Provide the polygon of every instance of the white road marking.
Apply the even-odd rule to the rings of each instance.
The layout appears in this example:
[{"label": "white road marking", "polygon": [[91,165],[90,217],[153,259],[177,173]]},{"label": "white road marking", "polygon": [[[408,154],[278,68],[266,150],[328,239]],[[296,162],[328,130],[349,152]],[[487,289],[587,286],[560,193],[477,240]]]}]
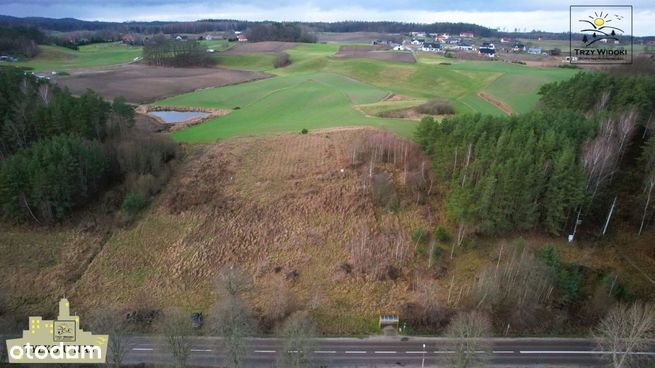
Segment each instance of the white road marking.
[{"label": "white road marking", "polygon": [[318,350],[314,351],[314,353],[323,354],[334,354],[337,352],[335,351],[327,351]]},{"label": "white road marking", "polygon": [[365,351],[345,351],[346,354],[364,354],[367,352]]},{"label": "white road marking", "polygon": [[273,350],[256,350],[253,352],[258,353],[274,353],[277,351]]},{"label": "white road marking", "polygon": [[434,351],[435,354],[450,354],[454,353],[454,351]]},{"label": "white road marking", "polygon": [[493,353],[496,354],[509,354],[514,353],[514,351],[508,350],[494,350]]},{"label": "white road marking", "polygon": [[394,354],[397,352],[395,351],[374,351],[374,353],[379,354]]},{"label": "white road marking", "polygon": [[213,350],[209,349],[192,349],[189,351],[194,352],[210,352]]},{"label": "white road marking", "polygon": [[522,351],[518,351],[522,354],[601,354],[604,352],[598,351],[554,351],[556,350],[548,351],[542,351],[520,350]]},{"label": "white road marking", "polygon": [[417,354],[428,353],[430,352],[424,351],[406,351],[407,354]]},{"label": "white road marking", "polygon": [[134,348],[131,350],[136,351],[153,351],[153,349],[151,348]]}]

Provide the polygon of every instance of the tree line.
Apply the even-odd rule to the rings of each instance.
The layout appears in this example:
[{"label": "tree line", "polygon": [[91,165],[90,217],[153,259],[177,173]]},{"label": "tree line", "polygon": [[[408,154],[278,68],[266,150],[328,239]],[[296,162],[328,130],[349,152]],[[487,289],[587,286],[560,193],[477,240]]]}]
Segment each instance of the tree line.
[{"label": "tree line", "polygon": [[248,40],[252,42],[271,41],[298,42],[315,43],[317,40],[316,36],[298,23],[284,23],[274,22],[269,24],[263,24],[252,27],[247,32]]},{"label": "tree line", "polygon": [[80,97],[73,97],[69,92],[15,68],[0,69],[0,178],[0,218],[7,220],[46,223],[60,220],[68,216],[75,210],[98,198],[103,191],[115,185],[124,185],[122,192],[136,192],[146,198],[156,192],[167,178],[166,166],[176,155],[177,146],[166,138],[134,131],[134,112],[120,97],[109,103],[89,90]]},{"label": "tree line", "polygon": [[44,42],[45,36],[40,30],[32,26],[0,26],[0,55],[19,56],[29,58],[37,55],[39,51],[38,44]]},{"label": "tree line", "polygon": [[143,52],[143,58],[145,62],[152,65],[181,67],[188,66],[204,66],[211,63],[211,59],[207,52],[207,48],[194,40],[180,40],[170,39],[160,35],[152,38],[144,43]]}]

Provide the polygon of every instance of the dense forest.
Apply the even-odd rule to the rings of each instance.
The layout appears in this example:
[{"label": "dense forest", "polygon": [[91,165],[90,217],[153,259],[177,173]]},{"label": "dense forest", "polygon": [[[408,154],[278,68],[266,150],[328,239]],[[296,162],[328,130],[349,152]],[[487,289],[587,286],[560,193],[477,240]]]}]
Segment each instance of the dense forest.
[{"label": "dense forest", "polygon": [[0,217],[6,220],[48,223],[60,220],[70,215],[73,211],[94,201],[107,189],[117,185],[124,185],[119,191],[125,199],[122,204],[128,207],[126,212],[132,212],[146,203],[149,196],[155,193],[167,178],[167,163],[176,156],[176,145],[164,137],[134,131],[133,110],[118,97],[112,104],[89,91],[79,97],[74,97],[68,92],[14,68],[5,68],[0,71],[0,179]]},{"label": "dense forest", "polygon": [[296,42],[314,43],[317,41],[315,34],[307,31],[306,28],[296,23],[281,23],[275,22],[270,24],[264,24],[255,26],[247,31],[248,40],[252,42],[271,41]]},{"label": "dense forest", "polygon": [[181,40],[169,39],[162,35],[158,35],[144,43],[143,54],[144,61],[149,64],[161,66],[186,67],[187,66],[204,66],[211,63],[211,59],[207,52],[207,48],[194,40]]},{"label": "dense forest", "polygon": [[[655,100],[655,77],[642,75],[614,75],[607,73],[580,73],[570,80],[542,86],[539,111],[511,117],[473,116],[458,116],[444,119],[441,124],[427,118],[422,121],[416,135],[418,141],[432,158],[434,170],[447,184],[447,205],[449,217],[458,224],[458,242],[471,233],[497,234],[512,230],[541,230],[554,234],[573,234],[583,218],[589,234],[598,235],[603,231],[608,209],[614,202],[621,219],[640,232],[652,223],[653,211],[651,196],[655,182],[655,139],[653,135]],[[614,201],[620,194],[620,202]]]},{"label": "dense forest", "polygon": [[15,57],[33,57],[39,53],[38,44],[45,42],[45,36],[38,28],[31,26],[0,26],[0,55],[9,55]]},{"label": "dense forest", "polygon": [[[272,22],[258,21],[208,19],[191,22],[164,22],[160,21],[146,22],[113,22],[85,21],[71,18],[57,19],[37,17],[20,18],[8,16],[0,16],[0,23],[22,25],[34,25],[43,29],[67,32],[81,30],[119,30],[149,34],[199,33],[213,31],[242,31],[260,25],[270,25]],[[360,21],[345,21],[341,22],[303,22],[298,24],[307,27],[314,31],[327,32],[369,32],[404,33],[413,31],[457,33],[467,31],[471,31],[484,36],[491,36],[496,31],[489,28],[467,23],[434,23],[430,24],[381,21],[372,22]]]}]

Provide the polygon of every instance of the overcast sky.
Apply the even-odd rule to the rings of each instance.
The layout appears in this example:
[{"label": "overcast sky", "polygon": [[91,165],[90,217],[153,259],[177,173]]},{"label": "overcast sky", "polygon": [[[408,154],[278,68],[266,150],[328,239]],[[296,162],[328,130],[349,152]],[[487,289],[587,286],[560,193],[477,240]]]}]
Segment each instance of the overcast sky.
[{"label": "overcast sky", "polygon": [[626,3],[602,0],[579,0],[574,2],[561,0],[528,1],[512,0],[508,1],[494,0],[322,0],[246,0],[212,1],[132,0],[0,0],[0,14],[17,16],[38,16],[59,18],[70,17],[87,20],[121,21],[140,20],[148,21],[153,20],[175,21],[194,20],[206,18],[252,20],[299,21],[382,20],[428,23],[437,22],[466,22],[512,31],[516,28],[528,31],[532,29],[559,32],[569,32],[569,6],[591,4],[625,4],[634,6],[634,31],[637,36],[655,35],[655,0],[636,0]]}]

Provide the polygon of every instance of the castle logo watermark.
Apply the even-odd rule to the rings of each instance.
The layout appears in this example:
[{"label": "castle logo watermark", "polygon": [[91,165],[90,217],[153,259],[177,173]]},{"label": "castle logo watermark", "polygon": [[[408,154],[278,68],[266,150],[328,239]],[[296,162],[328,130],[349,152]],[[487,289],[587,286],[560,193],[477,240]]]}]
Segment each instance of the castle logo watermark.
[{"label": "castle logo watermark", "polygon": [[631,64],[633,59],[633,9],[631,5],[570,5],[570,63],[575,64]]},{"label": "castle logo watermark", "polygon": [[70,307],[68,299],[61,299],[59,303],[59,314],[57,320],[44,320],[40,317],[29,316],[29,329],[23,331],[22,338],[6,340],[9,363],[105,363],[107,350],[108,335],[94,335],[90,332],[79,329],[79,316],[70,316]]}]

